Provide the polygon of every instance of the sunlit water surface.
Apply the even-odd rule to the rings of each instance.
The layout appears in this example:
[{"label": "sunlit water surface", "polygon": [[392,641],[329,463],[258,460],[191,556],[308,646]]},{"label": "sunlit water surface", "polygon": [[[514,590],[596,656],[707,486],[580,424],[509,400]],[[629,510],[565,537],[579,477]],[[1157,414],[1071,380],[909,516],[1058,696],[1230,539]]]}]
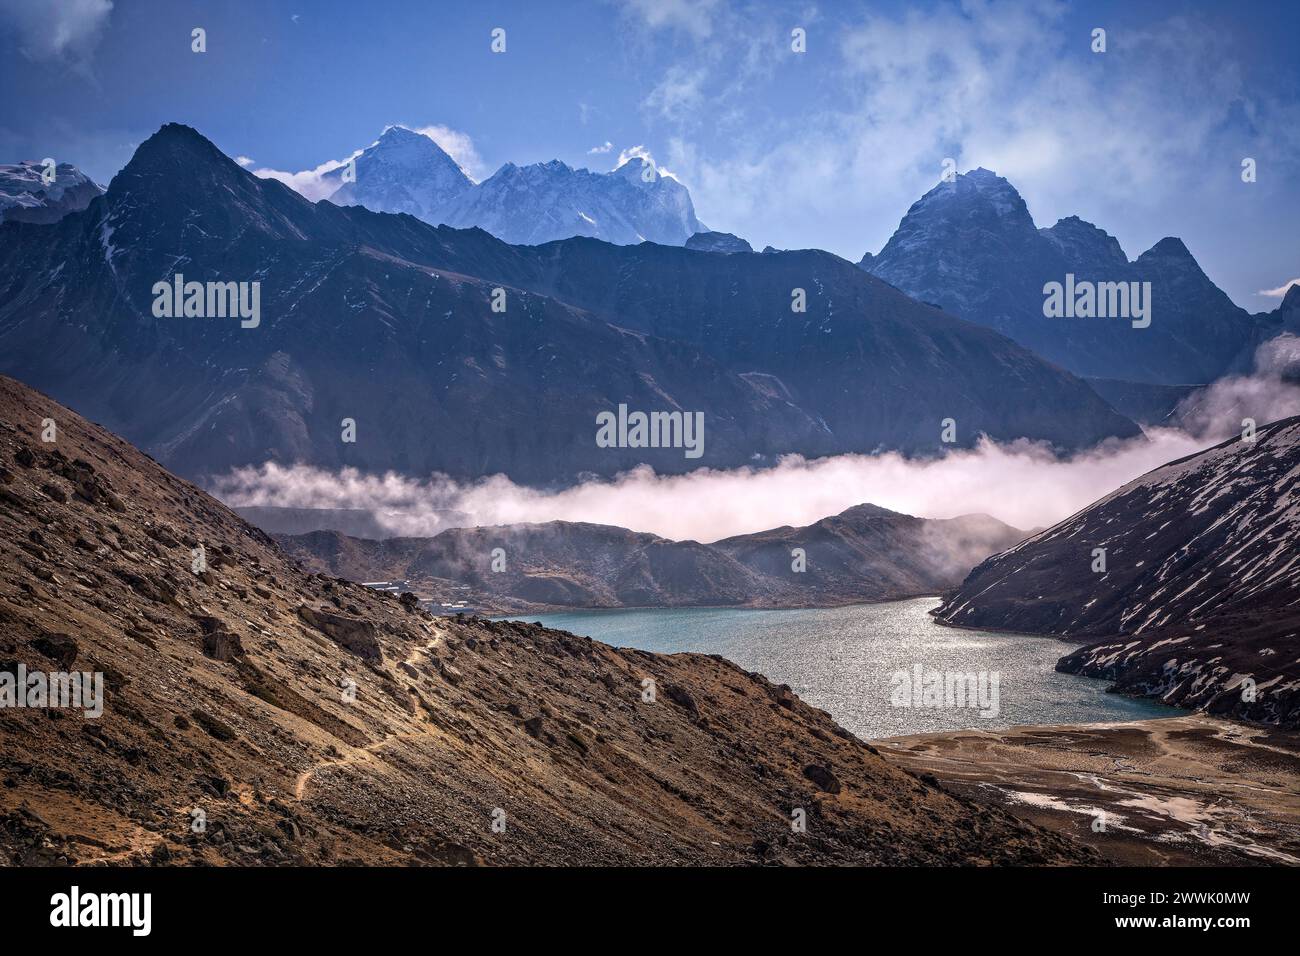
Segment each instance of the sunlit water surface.
[{"label": "sunlit water surface", "polygon": [[[656,609],[577,611],[519,617],[608,643],[662,653],[691,652],[718,654],[777,683],[787,683],[803,700],[827,711],[841,724],[863,739],[970,728],[993,729],[1016,725],[1107,722],[1177,715],[1180,711],[1154,703],[1106,693],[1107,682],[1054,672],[1055,662],[1073,648],[1054,639],[1005,633],[960,630],[936,625],[928,612],[940,603],[933,597],[829,609],[773,610],[725,609]],[[927,671],[999,673],[998,715],[984,719],[976,709],[949,707],[902,707],[891,704],[895,672],[913,672],[918,663]]]}]

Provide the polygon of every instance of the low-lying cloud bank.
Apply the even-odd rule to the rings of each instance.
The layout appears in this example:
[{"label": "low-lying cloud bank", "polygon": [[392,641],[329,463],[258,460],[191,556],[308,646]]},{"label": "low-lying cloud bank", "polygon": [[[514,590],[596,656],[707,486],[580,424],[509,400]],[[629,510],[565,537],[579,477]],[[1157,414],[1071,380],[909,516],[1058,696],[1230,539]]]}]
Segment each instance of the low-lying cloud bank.
[{"label": "low-lying cloud bank", "polygon": [[216,484],[215,493],[230,505],[373,510],[378,523],[395,536],[427,536],[449,527],[563,520],[615,525],[675,539],[711,540],[786,525],[805,525],[863,502],[918,516],[944,518],[982,511],[1022,529],[1051,524],[1153,467],[1203,447],[1178,430],[1160,430],[1149,441],[1133,440],[1061,461],[1044,446],[1025,441],[1002,445],[991,441],[929,461],[909,459],[897,453],[839,456],[810,460],[794,455],[767,469],[700,470],[684,475],[660,476],[646,465],[609,480],[594,480],[555,492],[524,487],[501,475],[463,484],[438,475],[422,481],[394,474],[370,475],[348,468],[336,473],[305,465],[283,466],[273,463],[238,470]]},{"label": "low-lying cloud bank", "polygon": [[1144,438],[1107,442],[1087,452],[1060,459],[1042,444],[1023,440],[1007,443],[984,440],[972,449],[956,449],[937,459],[910,459],[898,453],[839,456],[810,460],[794,455],[767,469],[699,470],[686,475],[663,476],[644,466],[609,480],[593,480],[558,492],[522,487],[501,474],[465,484],[438,474],[422,481],[392,473],[371,476],[349,468],[336,473],[304,465],[283,466],[272,463],[238,470],[216,482],[212,491],[230,505],[328,509],[366,509],[392,536],[428,536],[450,527],[567,520],[606,524],[702,542],[789,525],[804,525],[864,502],[922,517],[941,518],[984,512],[1023,530],[1051,525],[1150,470],[1240,433],[1243,418],[1254,417],[1259,424],[1300,413],[1300,339],[1283,335],[1260,348],[1254,375],[1226,378],[1188,397],[1170,419],[1178,425],[1151,429]]}]

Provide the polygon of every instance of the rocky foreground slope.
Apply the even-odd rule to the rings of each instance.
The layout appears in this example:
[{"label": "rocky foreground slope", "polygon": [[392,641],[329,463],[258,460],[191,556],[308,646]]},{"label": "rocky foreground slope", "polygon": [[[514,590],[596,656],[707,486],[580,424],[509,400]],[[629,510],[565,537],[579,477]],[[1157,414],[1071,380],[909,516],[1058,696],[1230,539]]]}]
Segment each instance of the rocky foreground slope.
[{"label": "rocky foreground slope", "polygon": [[[897,768],[788,691],[718,658],[625,651],[534,625],[434,620],[392,597],[297,568],[260,532],[123,441],[9,378],[0,378],[0,672],[98,671],[107,682],[102,717],[68,709],[0,708],[0,845],[7,863],[28,864],[512,863],[517,864],[1044,863],[1089,860],[1086,850],[1004,814],[950,795]],[[792,832],[792,812],[806,810],[807,832]]]},{"label": "rocky foreground slope", "polygon": [[936,613],[946,623],[1106,640],[1075,652],[1061,661],[1061,669],[1116,681],[1118,690],[1159,697],[1167,703],[1290,726],[1300,721],[1300,418],[1288,418],[1260,428],[1254,442],[1237,439],[1155,469],[1053,527],[980,564]]},{"label": "rocky foreground slope", "polygon": [[[276,536],[282,547],[306,567],[357,581],[406,580],[424,597],[465,600],[475,607],[511,612],[559,607],[685,607],[696,606],[817,607],[934,594],[956,585],[977,561],[1022,539],[1026,534],[984,514],[941,520],[922,519],[870,505],[859,505],[805,527],[784,527],[707,543],[674,540],[613,526],[565,521],[448,530],[429,538],[362,539],[331,531]],[[498,570],[491,556],[499,548],[502,560]]]}]

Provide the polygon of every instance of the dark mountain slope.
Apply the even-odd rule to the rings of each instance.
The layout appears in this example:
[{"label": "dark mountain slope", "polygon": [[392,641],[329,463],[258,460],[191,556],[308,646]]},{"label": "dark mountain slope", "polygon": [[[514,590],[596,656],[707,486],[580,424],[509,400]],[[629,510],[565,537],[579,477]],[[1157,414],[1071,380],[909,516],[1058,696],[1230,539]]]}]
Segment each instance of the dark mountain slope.
[{"label": "dark mountain slope", "polygon": [[733,234],[714,231],[697,232],[686,240],[683,247],[691,250],[713,252],[725,254],[746,253],[754,252],[752,246],[745,240]]},{"label": "dark mountain slope", "polygon": [[[981,167],[935,187],[913,204],[880,254],[864,259],[860,267],[923,301],[932,302],[953,314],[999,331],[1080,376],[1140,383],[1174,385],[1203,384],[1230,372],[1248,370],[1257,323],[1213,284],[1180,240],[1167,237],[1130,263],[1115,238],[1073,215],[1041,231],[1036,227],[1022,198],[1008,181]],[[1151,282],[1151,326],[1137,329],[1125,318],[1047,318],[1043,312],[1045,283],[1065,283],[1067,272],[1080,282]]]},{"label": "dark mountain slope", "polygon": [[[532,287],[629,326],[690,343],[776,394],[817,412],[839,444],[859,449],[896,448],[923,453],[936,451],[937,423],[950,416],[958,421],[958,444],[971,444],[981,432],[1002,439],[1033,435],[1063,447],[1084,447],[1103,435],[1138,434],[1083,383],[994,334],[914,301],[886,283],[863,278],[861,270],[829,253],[811,250],[720,257],[693,255],[689,250],[646,244],[628,249],[580,239],[527,249],[538,261],[540,273]],[[792,292],[800,288],[806,296],[807,312],[792,312]]]},{"label": "dark mountain slope", "polygon": [[[889,448],[934,453],[943,417],[956,417],[958,442],[972,443],[981,431],[1003,439],[1026,436],[1073,448],[1137,430],[1082,383],[995,335],[927,309],[824,252],[720,257],[647,244],[622,248],[582,238],[535,248],[509,246],[480,231],[430,227],[412,217],[308,202],[278,182],[253,178],[191,129],[171,124],[145,142],[103,196],[55,225],[0,224],[0,364],[124,433],[180,472],[198,477],[269,459],[472,477],[499,470],[528,483],[568,482],[585,473],[609,475],[643,461],[662,471],[769,463],[782,453],[818,455]],[[632,410],[705,413],[704,456],[686,460],[681,449],[595,448],[596,415],[624,403]],[[153,318],[153,285],[180,272],[190,281],[260,282],[260,322],[248,329],[236,319]],[[791,288],[808,291],[809,313],[790,313]],[[357,420],[357,443],[339,441],[344,416]],[[505,290],[506,312],[490,308],[497,287]]]},{"label": "dark mountain slope", "polygon": [[1092,378],[1087,380],[1089,385],[1116,410],[1144,426],[1166,424],[1181,402],[1196,391],[1199,386],[1189,385],[1164,385],[1137,383],[1118,380]]},{"label": "dark mountain slope", "polygon": [[[1119,681],[1122,687],[1145,688],[1173,702],[1212,703],[1216,710],[1293,723],[1300,717],[1300,418],[1293,417],[1261,428],[1254,444],[1235,439],[1150,472],[1053,527],[978,565],[937,612],[942,621],[963,626],[1017,630],[1082,638],[1127,635],[1067,657],[1068,666]],[[1256,701],[1242,701],[1239,684],[1246,675],[1268,690]],[[1105,548],[1106,571],[1093,572],[1094,550]]]},{"label": "dark mountain slope", "polygon": [[[428,267],[449,240],[458,255],[495,269],[494,256],[515,260],[511,248],[478,231],[435,230],[411,218],[307,202],[281,184],[249,176],[193,131],[169,126],[146,143],[90,211],[39,234],[20,228],[0,252],[0,342],[6,347],[1,364],[123,430],[181,472],[197,476],[270,459],[426,473],[436,468],[464,478],[502,470],[523,481],[567,479],[586,471],[613,473],[644,461],[671,472],[692,464],[680,450],[596,448],[596,414],[624,402],[633,409],[710,409],[704,453],[695,464],[740,464],[761,447],[827,449],[823,425],[682,344],[627,332],[555,301],[509,288],[506,313],[491,312],[494,284]],[[175,271],[191,279],[245,280],[260,276],[262,322],[244,329],[236,319],[152,318],[150,289]],[[357,421],[357,443],[341,442],[342,418]]]},{"label": "dark mountain slope", "polygon": [[[298,569],[264,535],[118,438],[9,378],[0,379],[0,670],[101,672],[106,684],[101,717],[66,708],[0,709],[0,848],[7,863],[27,865],[106,864],[747,864],[760,863],[946,864],[1083,862],[1089,850],[945,793],[893,766],[794,695],[719,658],[626,651],[532,625],[434,620],[391,597]],[[796,806],[807,810],[808,832],[793,834],[789,821]],[[56,442],[40,440],[47,417],[58,423]],[[194,574],[193,548],[205,547],[207,568]],[[653,703],[642,699],[646,679],[658,689]]]},{"label": "dark mountain slope", "polygon": [[[822,606],[852,600],[887,600],[942,591],[946,581],[958,581],[977,561],[1022,539],[1025,533],[984,515],[971,515],[945,520],[920,519],[865,503],[800,529],[787,527],[717,541],[712,546],[758,573],[787,582],[787,591],[803,605]],[[791,574],[791,553],[793,548],[804,548],[808,562],[807,572]]]},{"label": "dark mountain slope", "polygon": [[1253,317],[1257,325],[1257,341],[1250,344],[1246,354],[1241,357],[1238,364],[1244,364],[1247,358],[1254,355],[1254,347],[1261,342],[1283,334],[1300,335],[1300,285],[1292,285],[1287,290],[1277,308],[1270,312],[1257,314]]}]

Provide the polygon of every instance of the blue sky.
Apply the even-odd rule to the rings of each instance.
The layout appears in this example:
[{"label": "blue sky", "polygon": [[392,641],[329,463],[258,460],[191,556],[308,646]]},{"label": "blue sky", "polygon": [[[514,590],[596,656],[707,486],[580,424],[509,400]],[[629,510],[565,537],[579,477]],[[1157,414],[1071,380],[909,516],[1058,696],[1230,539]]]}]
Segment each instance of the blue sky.
[{"label": "blue sky", "polygon": [[[641,146],[690,188],[701,220],[763,246],[824,248],[853,259],[882,246],[911,202],[935,183],[948,156],[963,170],[983,164],[1005,176],[1020,190],[1040,227],[1075,213],[1116,235],[1131,259],[1166,235],[1181,236],[1214,281],[1251,312],[1272,309],[1278,299],[1257,294],[1300,277],[1300,62],[1295,51],[1300,5],[1293,3],[822,2],[801,3],[664,0],[487,2],[203,2],[136,0],[0,1],[0,162],[55,156],[106,182],[144,138],[168,120],[189,123],[252,168],[299,173],[348,156],[393,123],[431,129],[479,179],[503,164],[561,159],[575,166],[610,169],[622,151]],[[1258,182],[1241,183],[1240,162],[1247,155],[1258,162]],[[190,30],[206,28],[208,52],[191,53]],[[790,51],[790,30],[807,30],[807,53]],[[1107,29],[1107,52],[1090,51],[1092,28]],[[506,53],[490,52],[490,31],[506,29]]]}]

